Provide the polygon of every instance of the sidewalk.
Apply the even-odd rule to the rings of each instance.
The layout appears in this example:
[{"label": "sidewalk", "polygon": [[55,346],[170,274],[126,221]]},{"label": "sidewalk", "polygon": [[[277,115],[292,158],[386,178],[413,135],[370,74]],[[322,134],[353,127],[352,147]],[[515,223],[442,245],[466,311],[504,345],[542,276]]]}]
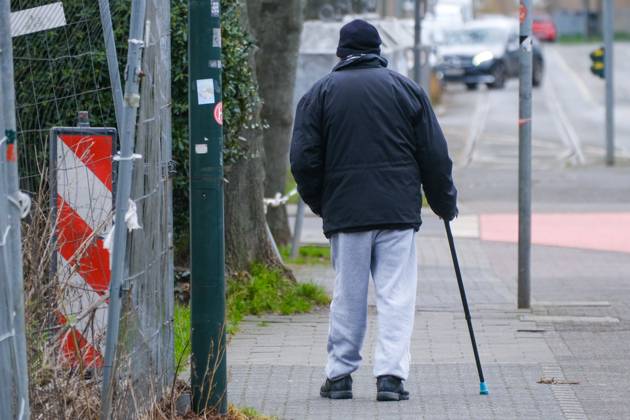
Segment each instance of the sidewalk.
[{"label": "sidewalk", "polygon": [[[251,406],[268,415],[292,419],[630,419],[630,238],[630,160],[622,158],[613,169],[602,165],[601,158],[585,149],[591,159],[587,165],[566,166],[563,158],[545,153],[551,141],[558,137],[553,124],[545,124],[545,96],[538,95],[539,124],[535,125],[533,187],[532,310],[516,310],[517,250],[514,227],[517,204],[517,168],[518,138],[513,122],[517,118],[514,83],[502,91],[459,92],[444,97],[446,111],[440,117],[449,141],[449,148],[456,161],[455,182],[458,187],[460,216],[453,227],[481,359],[491,395],[480,396],[474,359],[442,223],[425,208],[417,241],[419,280],[410,377],[406,384],[412,399],[397,403],[376,403],[375,380],[371,375],[376,324],[374,301],[370,291],[369,325],[363,352],[364,364],[354,375],[354,400],[333,402],[317,395],[324,376],[329,311],[290,317],[269,316],[248,319],[231,342],[227,355],[230,368],[229,400],[240,406]],[[334,274],[328,266],[294,267],[300,281],[314,281],[332,291]],[[325,243],[319,219],[307,216],[304,225],[304,242]],[[489,100],[487,123],[476,132],[470,120]]]},{"label": "sidewalk", "polygon": [[[232,340],[228,353],[230,372],[229,399],[240,406],[252,406],[264,413],[288,419],[350,418],[467,419],[482,418],[505,419],[533,419],[630,418],[630,407],[627,398],[630,387],[630,334],[628,330],[630,282],[621,282],[622,274],[630,270],[630,258],[625,254],[542,246],[534,246],[534,296],[545,296],[531,311],[517,311],[515,302],[516,248],[513,244],[458,238],[457,245],[486,379],[490,389],[490,396],[479,396],[477,374],[446,240],[427,222],[427,234],[421,229],[417,243],[418,249],[419,283],[416,318],[412,346],[412,370],[406,385],[411,393],[411,400],[398,403],[376,403],[375,382],[371,375],[376,318],[375,307],[370,308],[368,332],[363,353],[364,365],[355,375],[355,398],[351,401],[330,401],[319,397],[318,390],[324,378],[328,310],[292,317],[269,316],[248,319]],[[331,268],[324,266],[294,267],[299,280],[316,282],[331,290],[334,276]],[[537,383],[542,377],[579,382],[579,385]],[[598,294],[592,294],[593,281],[599,282]]]}]

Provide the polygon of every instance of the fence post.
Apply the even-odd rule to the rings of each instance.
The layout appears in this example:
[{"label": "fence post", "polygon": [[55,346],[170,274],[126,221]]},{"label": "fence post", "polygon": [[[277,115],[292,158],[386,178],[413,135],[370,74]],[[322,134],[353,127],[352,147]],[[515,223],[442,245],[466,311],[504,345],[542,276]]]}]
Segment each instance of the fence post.
[{"label": "fence post", "polygon": [[299,251],[303,226],[305,209],[305,204],[301,197],[298,203],[296,217],[294,225],[294,229],[292,241],[291,252],[290,256],[293,259],[297,258]]},{"label": "fence post", "polygon": [[[9,259],[7,254],[6,241],[9,227],[8,212],[8,197],[4,175],[5,171],[6,139],[3,118],[3,100],[0,99],[0,379],[1,383],[12,384],[15,376],[15,371],[13,367],[14,362],[12,358],[14,351],[13,329],[11,316],[12,296],[10,285]],[[11,386],[0,386],[0,418],[14,418],[14,396]],[[3,98],[2,86],[0,82],[0,98]]]},{"label": "fence post", "polygon": [[13,306],[12,311],[15,334],[13,338],[15,344],[16,360],[17,394],[19,402],[19,418],[28,418],[30,414],[28,394],[28,375],[26,353],[23,281],[21,243],[21,219],[24,213],[23,204],[23,197],[19,185],[17,140],[14,75],[11,31],[6,28],[11,28],[10,19],[10,0],[0,0],[0,26],[6,30],[0,31],[0,69],[2,89],[2,107],[6,141],[5,147],[4,162],[4,172],[0,174],[0,178],[4,179],[9,200],[8,211],[10,228],[6,240],[6,254],[9,258],[10,277],[9,282],[11,289]]},{"label": "fence post", "polygon": [[134,153],[134,147],[137,115],[140,99],[139,91],[142,74],[141,61],[144,39],[146,0],[132,0],[131,10],[124,103],[123,129],[120,135],[120,151],[117,157],[119,164],[117,178],[115,205],[115,218],[110,289],[110,299],[103,378],[101,420],[108,420],[111,416],[111,409],[115,371],[115,362],[119,331],[122,295],[122,283],[124,271],[127,237],[127,227],[125,221],[125,216],[128,210],[131,188]]},{"label": "fence post", "polygon": [[112,95],[114,106],[118,132],[122,130],[124,124],[123,119],[124,110],[122,88],[118,64],[118,60],[116,48],[109,0],[99,0],[99,9],[105,44],[110,81],[112,89]]}]

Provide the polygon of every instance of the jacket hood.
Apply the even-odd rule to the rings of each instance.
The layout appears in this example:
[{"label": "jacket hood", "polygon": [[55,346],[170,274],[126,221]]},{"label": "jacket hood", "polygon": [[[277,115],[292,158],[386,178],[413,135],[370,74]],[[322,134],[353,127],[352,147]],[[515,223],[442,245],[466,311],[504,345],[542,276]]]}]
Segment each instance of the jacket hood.
[{"label": "jacket hood", "polygon": [[352,55],[345,58],[338,63],[334,66],[333,71],[345,70],[349,68],[370,68],[387,67],[388,63],[388,60],[377,54],[373,54],[372,53],[368,54]]}]

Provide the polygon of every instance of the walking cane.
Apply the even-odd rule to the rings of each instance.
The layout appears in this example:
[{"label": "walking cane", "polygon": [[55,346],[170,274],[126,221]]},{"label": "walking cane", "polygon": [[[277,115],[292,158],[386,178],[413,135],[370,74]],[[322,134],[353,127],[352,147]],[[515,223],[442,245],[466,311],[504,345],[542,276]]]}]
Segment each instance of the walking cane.
[{"label": "walking cane", "polygon": [[484,395],[488,395],[489,391],[485,382],[478,351],[473,329],[470,312],[468,305],[460,269],[456,252],[452,233],[449,221],[444,218],[444,222],[450,249],[451,254],[459,288],[461,298],[464,310],[472,345],[475,359],[480,382],[480,394]]}]

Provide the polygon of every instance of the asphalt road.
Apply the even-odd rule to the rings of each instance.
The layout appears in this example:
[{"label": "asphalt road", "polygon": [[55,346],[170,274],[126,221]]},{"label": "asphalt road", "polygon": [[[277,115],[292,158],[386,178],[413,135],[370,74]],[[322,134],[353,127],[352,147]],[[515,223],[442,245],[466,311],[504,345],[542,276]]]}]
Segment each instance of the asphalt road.
[{"label": "asphalt road", "polygon": [[[630,82],[626,76],[630,70],[630,43],[616,43],[616,165],[612,168],[604,165],[605,147],[605,135],[604,82],[591,74],[589,53],[597,45],[544,45],[546,65],[544,84],[533,91],[533,136],[532,141],[533,163],[533,211],[626,211],[630,202]],[[437,108],[440,122],[448,138],[450,152],[455,162],[455,179],[460,195],[460,214],[476,214],[492,212],[513,212],[517,210],[518,164],[518,81],[514,78],[501,90],[489,90],[483,87],[476,91],[469,92],[462,86],[448,85],[442,102]]]},{"label": "asphalt road", "polygon": [[[589,52],[596,48],[595,44],[573,46],[559,45],[544,45],[545,78],[542,86],[533,91],[533,164],[535,169],[555,169],[578,165],[596,165],[603,160],[605,149],[605,109],[604,82],[590,73]],[[512,78],[503,90],[489,90],[483,87],[476,91],[469,92],[462,86],[448,84],[440,114],[440,120],[452,146],[457,167],[512,168],[518,163],[518,134],[516,121],[518,117],[518,81]],[[615,48],[616,94],[616,151],[618,157],[630,157],[630,81],[626,76],[630,70],[630,43],[618,43]]]}]

